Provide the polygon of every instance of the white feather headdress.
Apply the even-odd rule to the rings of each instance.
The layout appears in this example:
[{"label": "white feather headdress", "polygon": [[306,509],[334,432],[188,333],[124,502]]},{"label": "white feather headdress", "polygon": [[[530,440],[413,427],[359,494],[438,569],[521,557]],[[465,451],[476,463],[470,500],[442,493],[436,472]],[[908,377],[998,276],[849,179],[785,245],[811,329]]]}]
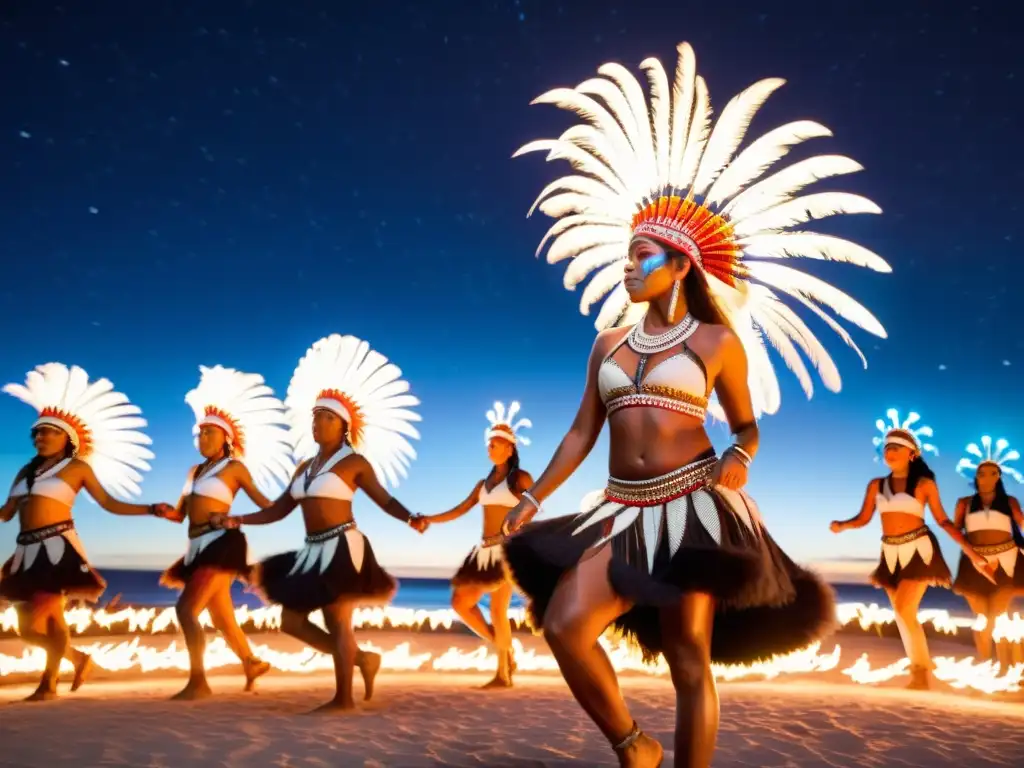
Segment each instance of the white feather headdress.
[{"label": "white feather headdress", "polygon": [[[818,155],[766,176],[767,170],[797,145],[811,138],[832,136],[826,127],[804,119],[770,130],[737,154],[753,116],[783,79],[763,79],[732,98],[713,127],[707,84],[697,73],[692,46],[682,42],[673,84],[658,59],[649,58],[641,63],[651,83],[649,108],[639,81],[621,65],[609,62],[576,88],[556,88],[533,100],[571,110],[588,122],[571,127],[558,138],[530,142],[514,154],[547,151],[547,160],[567,159],[577,173],[551,182],[532,206],[558,220],[542,239],[537,254],[550,242],[547,262],[569,261],[563,283],[570,291],[597,269],[581,296],[580,311],[584,315],[609,292],[595,322],[597,330],[640,321],[647,305],[631,303],[622,281],[630,238],[642,234],[686,253],[705,275],[715,299],[728,315],[747,352],[755,415],[776,412],[780,404],[779,384],[764,342],[766,336],[811,398],[814,386],[798,347],[815,367],[829,391],[840,391],[841,378],[828,352],[800,317],[780,299],[782,294],[805,307],[833,329],[866,362],[848,332],[818,304],[883,339],[886,330],[868,310],[831,284],[778,261],[796,257],[843,262],[890,273],[889,264],[868,249],[837,237],[790,229],[811,220],[843,213],[881,213],[879,206],[861,196],[838,192],[799,194],[816,180],[862,170],[856,161],[837,155]],[[713,402],[710,411],[721,419],[721,408]]]},{"label": "white feather headdress", "polygon": [[46,363],[27,373],[24,385],[10,384],[3,387],[3,391],[34,407],[39,415],[32,428],[45,425],[59,428],[68,435],[77,457],[91,466],[98,480],[111,495],[125,497],[140,495],[141,473],[151,469],[149,462],[155,455],[146,447],[152,440],[140,430],[148,424],[141,416],[141,410],[122,393],[115,391],[112,383],[104,378],[90,382],[87,372],[77,366],[69,367],[61,363]]},{"label": "white feather headdress", "polygon": [[905,419],[901,420],[897,409],[891,408],[886,411],[887,422],[880,418],[876,420],[875,425],[880,434],[874,437],[872,441],[876,449],[876,460],[881,457],[887,444],[901,445],[919,453],[929,452],[937,456],[938,451],[935,445],[924,441],[933,437],[933,429],[929,426],[923,425],[915,427],[921,420],[921,416],[917,412],[911,411]]},{"label": "white feather headdress", "polygon": [[507,410],[503,402],[495,401],[493,407],[487,411],[486,415],[489,425],[485,431],[485,442],[489,442],[493,438],[504,439],[514,444],[519,443],[530,446],[530,439],[519,433],[521,429],[532,427],[532,421],[526,418],[522,418],[518,421],[513,421],[522,408],[518,401],[512,401]]},{"label": "white feather headdress", "polygon": [[327,408],[347,421],[350,447],[368,460],[382,483],[396,486],[417,454],[408,440],[421,437],[412,423],[422,420],[420,415],[410,409],[421,402],[409,393],[410,385],[402,377],[401,369],[363,340],[350,335],[333,334],[317,341],[300,361],[292,377],[285,402],[291,424],[292,440],[297,457],[301,460],[314,455],[317,449],[312,437],[311,419],[314,408]]},{"label": "white feather headdress", "polygon": [[265,494],[273,495],[288,483],[295,468],[287,419],[283,404],[259,374],[247,373],[218,365],[211,368],[200,365],[201,378],[198,386],[186,394],[185,400],[195,414],[194,434],[198,435],[201,425],[214,425],[225,431],[233,455],[245,464],[256,483]]},{"label": "white feather headdress", "polygon": [[1014,449],[1009,449],[1008,440],[1000,438],[994,442],[990,436],[986,435],[981,438],[981,447],[975,443],[970,443],[966,448],[967,455],[959,461],[956,468],[959,473],[972,480],[975,472],[983,464],[994,464],[1002,474],[1011,476],[1018,482],[1024,482],[1024,476],[1015,468],[1008,464],[1020,458],[1020,453]]}]

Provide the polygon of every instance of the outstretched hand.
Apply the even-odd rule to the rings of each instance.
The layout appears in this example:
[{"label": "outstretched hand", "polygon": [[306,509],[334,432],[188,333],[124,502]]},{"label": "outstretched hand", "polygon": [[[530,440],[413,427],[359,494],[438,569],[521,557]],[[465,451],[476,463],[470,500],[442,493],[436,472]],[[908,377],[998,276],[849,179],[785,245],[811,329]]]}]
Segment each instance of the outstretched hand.
[{"label": "outstretched hand", "polygon": [[430,521],[426,516],[420,515],[414,515],[410,518],[409,525],[420,534],[424,533],[430,525]]},{"label": "outstretched hand", "polygon": [[182,523],[185,517],[184,513],[179,511],[176,507],[166,503],[158,503],[151,506],[154,516],[176,523]]}]

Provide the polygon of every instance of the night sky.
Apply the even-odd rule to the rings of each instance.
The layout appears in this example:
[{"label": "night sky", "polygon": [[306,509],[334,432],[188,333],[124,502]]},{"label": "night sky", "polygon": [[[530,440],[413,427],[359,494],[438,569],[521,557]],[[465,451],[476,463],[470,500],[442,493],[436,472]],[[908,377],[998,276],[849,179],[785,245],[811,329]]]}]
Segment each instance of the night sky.
[{"label": "night sky", "polygon": [[[157,457],[143,485],[144,501],[174,501],[195,456],[185,392],[198,382],[198,366],[220,364],[262,373],[283,398],[294,365],[313,341],[332,332],[359,334],[400,366],[423,403],[419,458],[395,495],[416,512],[435,513],[459,502],[488,468],[483,442],[484,412],[494,399],[519,399],[535,426],[523,465],[538,475],[573,419],[594,327],[562,285],[563,267],[533,257],[551,219],[524,216],[543,185],[569,169],[535,154],[513,161],[510,155],[528,140],[556,137],[573,119],[556,108],[528,103],[555,86],[574,86],[612,59],[634,70],[653,54],[672,72],[677,42],[690,41],[717,112],[737,91],[766,76],[787,78],[753,123],[747,140],[792,119],[815,119],[835,132],[793,153],[784,163],[817,153],[848,154],[867,169],[814,187],[862,193],[882,206],[882,216],[833,217],[814,226],[874,249],[894,266],[889,276],[837,263],[811,266],[872,310],[890,332],[882,341],[850,328],[870,360],[867,371],[837,337],[816,323],[845,380],[838,396],[819,388],[809,403],[779,361],[783,409],[762,422],[762,446],[749,484],[776,538],[799,560],[877,556],[879,524],[835,538],[828,521],[855,514],[872,475],[874,420],[890,407],[918,410],[935,429],[940,458],[932,460],[948,510],[968,486],[953,470],[965,444],[986,432],[1024,444],[1024,410],[1019,407],[1024,340],[1020,332],[1022,147],[1024,76],[1017,19],[998,2],[733,3],[519,2],[125,2],[8,0],[0,11],[0,252],[3,256],[0,379],[19,382],[34,365],[57,360],[109,378],[144,410]],[[86,547],[96,563],[165,566],[185,546],[185,531],[158,521],[117,519],[83,501],[75,514]],[[418,538],[358,496],[357,518],[387,565],[454,566],[479,536],[479,511]],[[0,402],[0,474],[9,478],[31,456],[29,407],[6,396]],[[580,496],[604,482],[608,445],[603,438],[586,464],[547,505],[552,513],[573,511]],[[297,515],[250,535],[257,556],[300,544],[302,519]],[[16,522],[0,533],[2,549],[13,547]],[[716,445],[727,445],[726,429],[713,427]]]}]

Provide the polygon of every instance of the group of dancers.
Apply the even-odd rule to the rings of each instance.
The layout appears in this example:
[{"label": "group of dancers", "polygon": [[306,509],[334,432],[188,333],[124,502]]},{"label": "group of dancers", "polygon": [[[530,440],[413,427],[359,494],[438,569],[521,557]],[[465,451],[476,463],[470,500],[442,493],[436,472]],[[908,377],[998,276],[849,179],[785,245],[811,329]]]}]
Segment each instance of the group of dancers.
[{"label": "group of dancers", "polygon": [[[891,474],[869,481],[860,512],[854,518],[830,524],[834,533],[866,526],[878,511],[883,531],[881,557],[870,579],[888,594],[910,666],[910,689],[929,689],[933,666],[924,630],[917,617],[921,601],[929,586],[948,587],[965,598],[974,613],[986,619],[983,627],[973,632],[979,659],[988,661],[992,655],[992,641],[996,618],[1008,611],[1014,598],[1024,592],[1024,519],[1018,500],[1007,493],[1003,479],[1005,473],[1020,483],[1024,476],[1010,464],[1020,457],[1003,438],[994,442],[989,435],[967,446],[967,455],[958,462],[957,471],[972,482],[975,494],[957,499],[953,520],[946,515],[934,473],[924,459],[924,453],[937,453],[931,428],[921,424],[916,412],[901,420],[897,411],[891,410],[876,423],[881,434],[873,439]],[[925,523],[925,507],[929,508],[935,521],[962,549],[957,575],[953,581],[935,535]]]},{"label": "group of dancers", "polygon": [[[83,488],[108,512],[189,521],[189,551],[166,574],[167,583],[183,585],[178,611],[193,663],[185,699],[209,693],[202,667],[203,634],[195,617],[205,607],[243,662],[249,684],[266,671],[232,621],[228,584],[245,577],[282,609],[282,629],[334,658],[337,686],[328,709],[351,709],[354,670],[359,668],[369,697],[380,658],[357,648],[351,626],[355,605],[388,601],[396,587],[352,517],[351,497],[360,489],[391,517],[420,531],[483,506],[484,537],[453,578],[455,608],[468,625],[498,649],[499,667],[490,687],[507,687],[515,668],[505,612],[514,584],[526,595],[532,625],[546,640],[572,693],[607,739],[622,766],[660,766],[664,749],[632,719],[599,638],[613,624],[650,658],[665,657],[677,695],[676,765],[710,766],[720,715],[711,662],[749,662],[800,649],[830,633],[836,622],[834,594],[818,575],[795,564],[774,541],[745,485],[760,446],[758,419],[780,408],[779,383],[765,344],[773,345],[810,397],[814,389],[801,350],[830,390],[840,390],[839,372],[823,345],[782,297],[806,307],[856,350],[853,339],[823,307],[880,337],[886,330],[864,307],[835,287],[786,263],[795,257],[840,261],[888,273],[881,257],[849,241],[792,227],[837,213],[879,213],[873,202],[845,192],[800,193],[816,180],[861,170],[850,158],[818,154],[772,174],[767,171],[797,145],[832,132],[810,119],[786,123],[739,150],[752,117],[783,80],[763,79],[733,98],[713,125],[708,90],[689,44],[682,43],[674,80],[653,57],[642,63],[652,86],[649,106],[637,78],[618,63],[574,88],[557,88],[536,100],[574,111],[586,120],[555,139],[534,141],[520,149],[570,161],[575,173],[547,185],[534,207],[557,220],[544,239],[550,263],[569,260],[565,283],[570,289],[597,270],[581,299],[584,315],[603,297],[579,409],[552,459],[536,480],[519,467],[514,409],[492,412],[486,438],[493,469],[455,509],[431,517],[414,515],[390,493],[413,459],[417,400],[396,366],[356,337],[334,335],[316,342],[297,367],[282,404],[258,375],[208,368],[188,400],[196,412],[202,461],[192,472],[178,504],[128,505],[109,494],[134,493],[150,458],[139,410],[103,379],[90,383],[82,369],[46,364],[6,390],[40,410],[32,431],[37,454],[19,474],[2,514],[20,521],[17,553],[4,567],[0,595],[19,602],[21,635],[47,650],[47,667],[34,698],[53,697],[61,656],[71,658],[78,687],[90,662],[70,648],[61,608],[65,595],[97,596],[105,585],[86,559],[71,521],[71,504]],[[984,460],[977,469],[978,494],[946,521],[912,429],[886,430],[884,454],[893,474],[870,487],[864,513],[834,529],[864,524],[875,507],[883,514],[883,557],[875,578],[892,596],[906,638],[915,638],[911,607],[927,584],[949,579],[921,511],[926,502],[985,582],[1003,583],[1020,555],[992,539],[1020,509],[993,495],[999,460]],[[606,421],[610,429],[609,478],[573,515],[531,520],[591,452]],[[281,519],[299,507],[308,533],[304,547],[248,566],[243,529]],[[707,414],[728,422],[734,442],[717,454],[704,427]],[[230,515],[231,502],[241,489],[262,509],[250,515]],[[276,479],[287,487],[272,503],[263,492]],[[491,593],[490,625],[475,604]],[[307,618],[322,609],[326,632]]]}]

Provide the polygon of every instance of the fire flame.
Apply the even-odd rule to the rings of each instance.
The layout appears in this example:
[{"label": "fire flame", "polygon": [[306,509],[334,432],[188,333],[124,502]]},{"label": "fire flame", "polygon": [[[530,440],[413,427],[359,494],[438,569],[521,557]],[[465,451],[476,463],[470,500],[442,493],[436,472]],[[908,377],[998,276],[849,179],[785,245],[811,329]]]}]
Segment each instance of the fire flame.
[{"label": "fire flame", "polygon": [[[167,670],[189,670],[187,649],[173,641],[164,648],[148,646],[137,637],[128,641],[75,646],[92,656],[96,665],[109,671],[137,670],[144,673]],[[402,642],[389,650],[364,642],[362,649],[382,653],[382,669],[400,671],[492,671],[498,660],[485,645],[469,652],[452,647],[439,655],[413,652],[411,642]],[[799,651],[750,665],[713,665],[716,680],[728,681],[749,678],[771,679],[783,675],[826,673],[840,668],[841,648],[838,644],[828,653],[822,653],[820,642]],[[1020,691],[1024,663],[1011,664],[1003,674],[996,662],[977,663],[971,658],[934,657],[934,676],[952,687],[990,694]],[[149,634],[178,629],[174,609],[126,608],[112,611],[77,608],[66,611],[66,621],[74,634],[96,626],[108,629],[127,622],[130,633]],[[358,609],[354,617],[355,628],[433,629],[448,628],[460,623],[452,610],[427,611],[392,607]],[[332,669],[331,657],[309,649],[286,653],[255,642],[252,651],[279,670],[295,673],[309,673]],[[669,669],[662,658],[655,664],[644,664],[638,651],[622,641],[606,637],[601,639],[615,670],[667,677]],[[840,672],[854,683],[866,685],[878,684],[908,674],[909,663],[907,659],[874,670],[866,654]],[[865,630],[893,622],[893,612],[875,605],[845,604],[838,606],[838,616],[843,626],[857,622]],[[18,656],[0,655],[0,678],[43,671],[45,663],[44,651],[31,647]],[[986,626],[984,617],[969,619],[950,616],[947,611],[921,611],[918,619],[949,635],[964,629],[978,630]],[[557,672],[557,665],[552,655],[528,649],[516,638],[513,642],[519,672],[533,673]],[[271,606],[251,610],[245,607],[235,610],[239,625],[252,624],[257,631],[280,628],[280,607]],[[1024,618],[1004,614],[996,619],[992,639],[1019,644],[1024,635]],[[236,665],[239,661],[220,636],[206,645],[205,662],[207,669]],[[0,613],[0,629],[9,631],[17,629],[17,614],[12,608]],[[509,617],[519,624],[525,621],[523,610],[512,610]],[[203,626],[212,627],[207,611],[199,616]],[[317,612],[310,619],[323,626],[321,613]],[[72,671],[71,663],[64,659],[62,670]]]}]

